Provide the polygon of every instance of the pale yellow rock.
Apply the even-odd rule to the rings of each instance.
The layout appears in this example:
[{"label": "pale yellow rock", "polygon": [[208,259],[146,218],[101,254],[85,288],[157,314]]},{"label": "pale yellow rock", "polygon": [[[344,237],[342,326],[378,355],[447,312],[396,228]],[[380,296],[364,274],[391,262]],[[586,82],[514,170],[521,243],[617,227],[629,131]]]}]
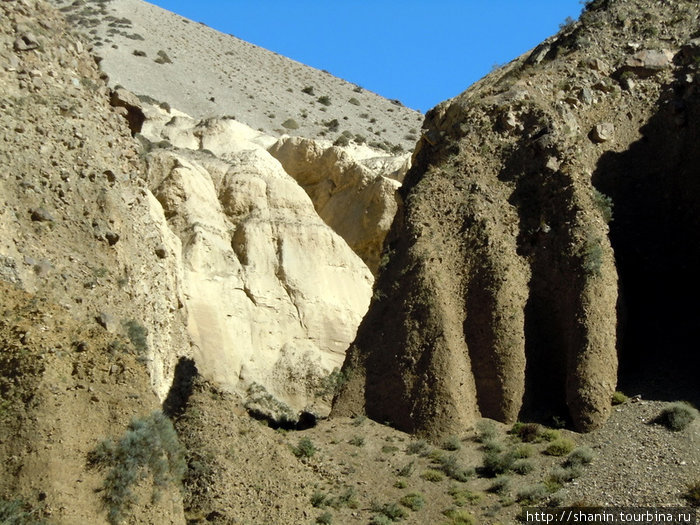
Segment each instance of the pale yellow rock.
[{"label": "pale yellow rock", "polygon": [[162,206],[169,225],[181,241],[185,301],[194,355],[200,373],[229,390],[242,391],[252,383],[262,384],[271,394],[298,410],[311,404],[323,378],[342,363],[344,354],[369,303],[373,279],[368,269],[341,238],[318,217],[307,194],[266,151],[253,145],[236,153],[227,150],[228,162],[202,155],[157,151],[150,158],[149,183]]},{"label": "pale yellow rock", "polygon": [[372,169],[357,161],[340,147],[325,147],[316,141],[299,137],[283,137],[268,150],[308,193],[320,217],[347,241],[348,245],[359,255],[375,275],[378,269],[382,245],[397,209],[396,192],[401,182],[383,176],[377,172],[388,166],[401,177],[401,172],[406,166],[406,158],[397,163],[374,161]]}]

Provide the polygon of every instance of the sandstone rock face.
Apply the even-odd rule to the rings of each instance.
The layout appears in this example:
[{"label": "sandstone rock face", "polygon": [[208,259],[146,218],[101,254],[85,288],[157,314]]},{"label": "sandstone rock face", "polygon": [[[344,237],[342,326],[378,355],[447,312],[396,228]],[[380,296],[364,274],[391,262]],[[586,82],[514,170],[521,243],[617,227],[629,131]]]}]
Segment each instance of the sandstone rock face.
[{"label": "sandstone rock face", "polygon": [[367,268],[345,243],[318,216],[305,192],[265,150],[252,144],[234,154],[235,141],[219,146],[212,144],[227,160],[222,160],[205,153],[157,150],[149,158],[149,185],[162,206],[169,225],[182,242],[183,290],[188,313],[188,327],[199,372],[225,389],[243,391],[253,383],[261,384],[269,393],[297,410],[309,407],[317,395],[323,378],[342,363],[344,353],[368,305],[373,279]]},{"label": "sandstone rock face", "polygon": [[[366,414],[378,421],[389,421],[400,428],[435,438],[460,432],[480,415],[507,422],[530,418],[551,423],[553,417],[568,419],[578,431],[598,428],[610,414],[610,398],[618,381],[618,351],[622,360],[620,382],[634,389],[644,388],[643,376],[684,398],[697,399],[691,372],[697,362],[693,339],[684,327],[698,311],[691,298],[699,286],[698,277],[682,269],[700,262],[700,254],[681,239],[697,239],[697,220],[686,210],[697,210],[700,197],[693,166],[698,162],[697,126],[691,127],[699,109],[696,61],[688,28],[667,32],[668,46],[685,50],[671,58],[668,52],[640,54],[605,44],[619,38],[617,23],[639,8],[636,2],[593,3],[578,22],[533,51],[478,82],[465,93],[429,111],[411,168],[400,191],[401,202],[382,256],[390,261],[379,274],[373,301],[342,367],[347,381],[334,402],[334,415]],[[662,267],[674,267],[673,285],[645,285],[642,276],[659,275]],[[659,18],[670,19],[691,6],[657,5]],[[628,70],[638,77],[633,93],[620,88]],[[658,224],[672,216],[677,227],[660,232]],[[674,333],[673,357],[661,341]],[[625,37],[634,42],[644,38],[625,27]],[[633,375],[646,368],[654,376]],[[644,292],[651,287],[654,300]]]},{"label": "sandstone rock face", "polygon": [[378,270],[382,245],[397,209],[395,193],[400,184],[397,180],[386,177],[382,173],[392,174],[400,179],[402,169],[405,165],[405,160],[392,163],[387,161],[369,160],[367,165],[357,161],[343,149],[336,147],[325,147],[316,141],[299,137],[285,137],[273,144],[269,151],[308,193],[320,217],[343,238],[375,274]]}]

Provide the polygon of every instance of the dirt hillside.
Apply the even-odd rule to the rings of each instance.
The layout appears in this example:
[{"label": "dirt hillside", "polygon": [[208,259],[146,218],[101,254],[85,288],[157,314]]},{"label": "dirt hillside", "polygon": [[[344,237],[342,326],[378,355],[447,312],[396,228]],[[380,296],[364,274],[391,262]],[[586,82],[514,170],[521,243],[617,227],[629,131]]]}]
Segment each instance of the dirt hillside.
[{"label": "dirt hillside", "polygon": [[398,152],[413,150],[424,115],[402,105],[398,100],[389,100],[334,76],[187,19],[141,0],[53,0],[54,4],[65,13],[70,23],[86,35],[94,45],[103,70],[108,76],[110,86],[121,85],[137,94],[168,103],[198,119],[214,116],[233,117],[251,127],[276,136],[286,133],[291,135],[368,144],[379,150]]},{"label": "dirt hillside", "polygon": [[549,40],[428,113],[425,132],[414,154],[414,163],[400,191],[404,201],[388,237],[372,305],[347,356],[343,372],[349,378],[334,407],[337,415],[365,414],[411,432],[439,437],[459,430],[481,415],[507,422],[530,417],[547,422],[559,417],[583,432],[600,427],[610,415],[610,398],[619,383],[662,396],[698,401],[697,351],[688,329],[699,312],[694,299],[700,282],[695,271],[700,256],[697,247],[699,189],[697,176],[698,154],[698,7],[695,2],[601,1],[590,2],[578,22],[569,24]]}]

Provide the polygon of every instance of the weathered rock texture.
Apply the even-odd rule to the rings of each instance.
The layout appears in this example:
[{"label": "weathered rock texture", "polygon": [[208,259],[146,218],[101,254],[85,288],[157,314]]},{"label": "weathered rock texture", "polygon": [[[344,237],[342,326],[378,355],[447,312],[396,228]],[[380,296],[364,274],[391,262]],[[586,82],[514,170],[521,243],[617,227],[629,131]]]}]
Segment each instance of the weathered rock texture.
[{"label": "weathered rock texture", "polygon": [[345,240],[375,274],[379,266],[382,245],[397,209],[396,191],[400,186],[399,181],[383,176],[387,171],[387,165],[377,163],[374,171],[354,158],[340,147],[325,147],[316,141],[299,137],[287,137],[281,139],[270,147],[269,152],[280,161],[286,172],[293,176],[309,195],[319,216]]},{"label": "weathered rock texture", "polygon": [[228,390],[260,383],[273,395],[298,410],[307,407],[317,396],[323,378],[342,363],[344,353],[368,305],[373,280],[369,270],[340,237],[318,217],[308,196],[265,150],[252,148],[229,154],[227,162],[202,152],[155,150],[149,157],[148,183],[162,207],[170,227],[182,243],[183,291],[188,313],[188,329],[193,341],[195,361],[202,375]]},{"label": "weathered rock texture", "polygon": [[[570,417],[576,429],[586,431],[599,427],[610,414],[610,397],[617,384],[618,348],[624,363],[641,351],[652,369],[667,353],[640,340],[651,332],[661,335],[677,329],[699,311],[687,301],[699,280],[686,269],[698,262],[697,238],[698,164],[697,117],[698,104],[697,47],[687,24],[663,23],[658,38],[649,36],[657,22],[699,18],[696,2],[651,5],[645,2],[591,2],[583,17],[535,50],[483,79],[463,94],[429,111],[412,166],[400,191],[403,201],[383,249],[388,263],[380,272],[374,299],[342,368],[347,381],[334,403],[335,415],[362,414],[432,437],[458,432],[480,415],[508,422],[521,417]],[[672,357],[686,366],[696,362],[685,327]],[[641,277],[662,274],[669,276],[650,286],[662,306],[652,303]],[[645,23],[633,17],[639,8],[649,13]],[[659,316],[665,324],[652,329],[650,316]],[[634,77],[633,90],[621,90],[620,84]],[[616,214],[610,231],[610,198]],[[659,52],[638,54],[639,46]],[[678,230],[660,228],[670,220]]]},{"label": "weathered rock texture", "polygon": [[170,229],[177,235],[182,247],[183,279],[182,290],[188,315],[187,326],[193,345],[193,356],[201,374],[222,388],[244,393],[253,385],[261,385],[267,393],[297,411],[305,408],[327,413],[328,403],[315,404],[325,377],[342,364],[344,354],[369,303],[373,277],[361,259],[317,214],[308,195],[265,149],[275,139],[228,118],[197,121],[176,110],[141,103],[137,109],[145,116],[140,136],[148,149],[148,186],[161,204]]}]

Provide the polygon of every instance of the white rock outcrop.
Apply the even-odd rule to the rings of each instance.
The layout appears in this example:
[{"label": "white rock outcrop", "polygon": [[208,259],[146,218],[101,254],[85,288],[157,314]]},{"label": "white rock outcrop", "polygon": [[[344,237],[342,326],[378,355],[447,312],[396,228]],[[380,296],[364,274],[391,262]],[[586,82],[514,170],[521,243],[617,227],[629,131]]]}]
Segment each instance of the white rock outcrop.
[{"label": "white rock outcrop", "polygon": [[344,355],[369,304],[373,281],[372,273],[341,237],[319,218],[308,195],[264,148],[264,136],[232,120],[210,120],[200,124],[177,115],[163,125],[152,122],[143,128],[153,141],[167,137],[171,144],[214,152],[156,149],[149,156],[149,186],[161,205],[169,227],[181,241],[184,297],[188,314],[188,328],[198,369],[203,375],[229,390],[242,391],[255,382],[265,387],[270,394],[298,410],[313,404],[323,378],[342,363]]},{"label": "white rock outcrop", "polygon": [[[317,141],[300,137],[283,137],[270,147],[269,152],[280,161],[286,172],[293,176],[309,195],[320,217],[347,241],[348,245],[359,255],[376,276],[379,267],[382,245],[397,209],[396,191],[401,185],[399,181],[407,168],[407,159],[381,161],[377,160],[360,162],[340,147],[325,147]],[[380,174],[385,169],[395,178],[389,178]]]}]

